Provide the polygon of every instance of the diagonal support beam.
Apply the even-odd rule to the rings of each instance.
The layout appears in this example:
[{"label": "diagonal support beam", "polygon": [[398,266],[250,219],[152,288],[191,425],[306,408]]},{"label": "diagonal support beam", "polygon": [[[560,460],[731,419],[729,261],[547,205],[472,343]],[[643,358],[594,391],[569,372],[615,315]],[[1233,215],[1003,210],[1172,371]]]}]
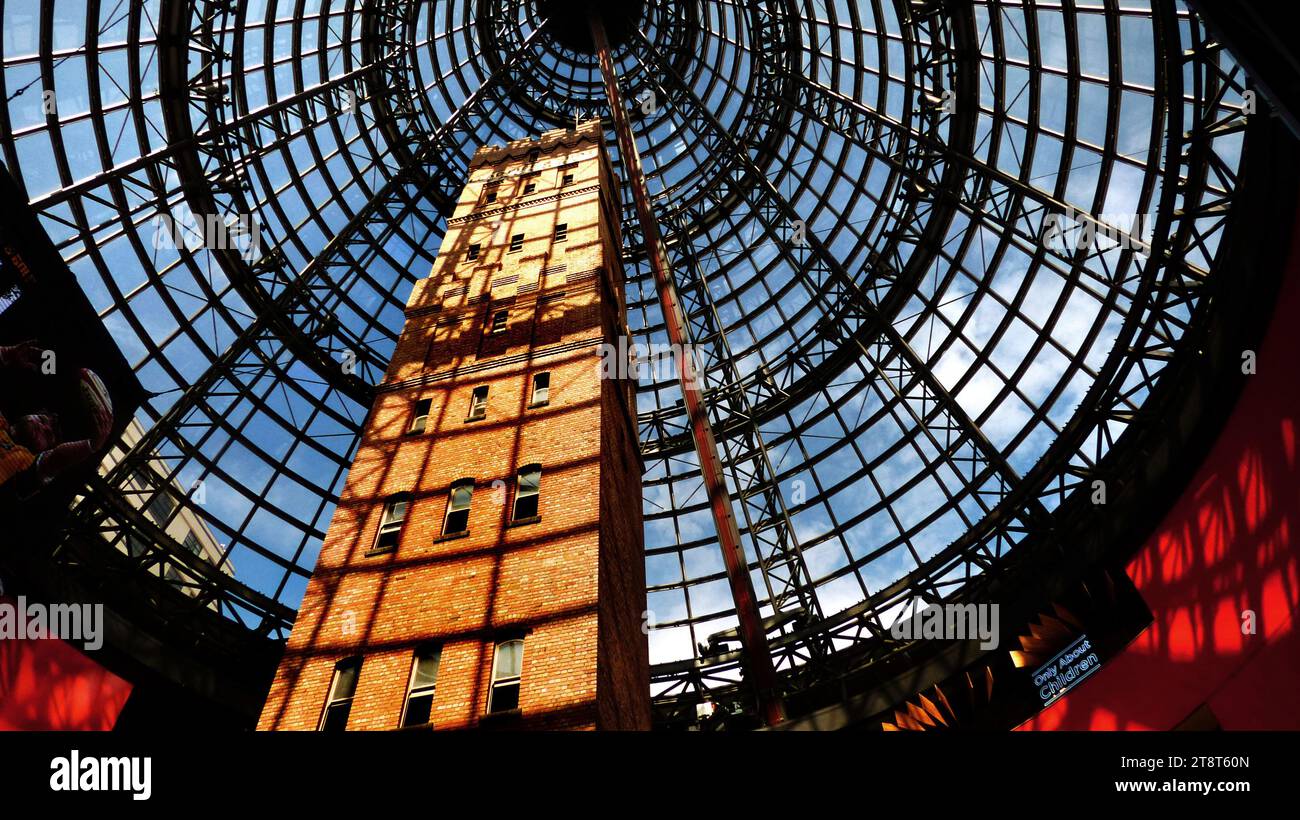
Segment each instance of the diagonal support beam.
[{"label": "diagonal support beam", "polygon": [[600,14],[594,3],[588,5],[590,24],[618,140],[622,162],[631,187],[664,315],[670,341],[683,354],[675,357],[683,397],[698,455],[705,488],[708,494],[739,623],[739,634],[762,718],[767,726],[777,725],[785,719],[784,706],[777,688],[776,675],[749,573],[731,499],[727,489],[717,445],[704,404],[689,345],[685,315],[679,303],[666,252],[654,214],[639,153],[628,118]]}]

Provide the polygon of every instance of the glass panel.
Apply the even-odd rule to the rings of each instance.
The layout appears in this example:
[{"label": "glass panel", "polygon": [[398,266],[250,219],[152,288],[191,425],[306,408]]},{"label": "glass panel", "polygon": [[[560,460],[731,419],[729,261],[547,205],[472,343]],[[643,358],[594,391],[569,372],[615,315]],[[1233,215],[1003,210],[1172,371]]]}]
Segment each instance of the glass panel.
[{"label": "glass panel", "polygon": [[491,701],[490,712],[496,713],[518,708],[520,686],[518,682],[504,684],[498,684],[493,687]]},{"label": "glass panel", "polygon": [[541,472],[540,468],[529,468],[521,472],[519,481],[520,491],[521,494],[537,493],[539,491],[540,477]]},{"label": "glass panel", "polygon": [[404,519],[409,501],[405,499],[395,499],[390,501],[384,517],[384,525],[387,526],[395,524],[400,524]]},{"label": "glass panel", "polygon": [[473,483],[467,482],[452,487],[448,506],[448,511],[444,526],[443,534],[453,534],[465,532],[468,527],[468,520],[473,488]]},{"label": "glass panel", "polygon": [[521,675],[523,651],[523,640],[514,640],[500,644],[497,648],[496,659],[494,671],[494,680],[498,681],[509,678],[516,678]]},{"label": "glass panel", "polygon": [[453,487],[451,497],[451,509],[456,510],[466,509],[470,506],[473,490],[473,485],[467,483]]},{"label": "glass panel", "polygon": [[428,723],[430,718],[433,698],[432,693],[426,694],[411,695],[408,701],[406,711],[402,724],[404,727],[424,725]]},{"label": "glass panel", "polygon": [[336,669],[336,675],[331,700],[351,699],[354,695],[360,667],[359,663],[352,662],[339,665]]},{"label": "glass panel", "polygon": [[431,399],[421,399],[414,404],[413,415],[410,432],[417,433],[423,433],[426,427],[428,414],[431,408]]},{"label": "glass panel", "polygon": [[440,650],[427,650],[417,660],[411,689],[416,690],[431,687],[435,684],[440,660]]},{"label": "glass panel", "polygon": [[327,708],[321,728],[322,732],[340,732],[345,730],[350,713],[351,701],[339,704],[333,704]]},{"label": "glass panel", "polygon": [[470,412],[469,414],[471,418],[476,418],[480,417],[486,413],[486,406],[488,395],[488,387],[481,387],[475,389],[472,395]]}]

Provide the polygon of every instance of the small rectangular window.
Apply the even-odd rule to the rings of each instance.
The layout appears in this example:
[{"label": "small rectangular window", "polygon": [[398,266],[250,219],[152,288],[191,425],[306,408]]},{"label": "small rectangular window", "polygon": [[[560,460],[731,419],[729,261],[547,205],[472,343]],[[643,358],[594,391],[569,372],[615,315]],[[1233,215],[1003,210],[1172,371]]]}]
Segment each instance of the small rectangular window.
[{"label": "small rectangular window", "polygon": [[174,499],[166,489],[159,489],[147,507],[148,511],[153,519],[161,526],[165,527],[177,505]]},{"label": "small rectangular window", "polygon": [[488,705],[488,714],[513,710],[519,708],[523,654],[523,639],[515,639],[499,643],[496,647]]},{"label": "small rectangular window", "polygon": [[454,483],[450,489],[447,512],[444,524],[443,535],[454,535],[467,532],[474,484],[473,480],[467,479]]},{"label": "small rectangular window", "polygon": [[428,418],[431,407],[431,399],[421,399],[414,402],[413,407],[411,420],[407,433],[413,435],[423,434],[426,430]]},{"label": "small rectangular window", "polygon": [[410,497],[404,494],[390,497],[385,505],[374,549],[378,551],[397,548],[409,504]]},{"label": "small rectangular window", "polygon": [[524,185],[522,193],[526,195],[534,193],[536,191],[539,174],[534,173],[524,176]]},{"label": "small rectangular window", "polygon": [[135,497],[139,499],[148,498],[145,508],[149,515],[159,526],[166,527],[176,506],[175,500],[166,489],[159,488],[155,490],[154,483],[164,480],[153,473],[155,481],[151,482],[143,468],[136,468],[133,472],[134,483],[142,490]]},{"label": "small rectangular window", "polygon": [[349,717],[361,666],[361,658],[351,657],[337,663],[332,677],[325,708],[318,730],[324,732],[336,732],[345,730]]},{"label": "small rectangular window", "polygon": [[555,227],[554,242],[562,242],[567,240],[567,234],[568,228],[567,223],[558,223]]},{"label": "small rectangular window", "polygon": [[500,334],[505,332],[508,326],[508,311],[498,311],[493,314],[490,330],[491,334]]},{"label": "small rectangular window", "polygon": [[481,386],[475,388],[472,393],[470,405],[467,420],[476,420],[485,418],[487,414],[487,410],[489,386]]},{"label": "small rectangular window", "polygon": [[538,161],[541,152],[537,149],[533,149],[528,152],[528,161],[530,164],[535,163]]},{"label": "small rectangular window", "polygon": [[198,538],[194,532],[188,532],[181,545],[196,556],[201,555],[202,551],[202,545]]},{"label": "small rectangular window", "polygon": [[533,377],[532,393],[530,405],[534,407],[546,405],[549,401],[549,389],[550,373],[538,373]]},{"label": "small rectangular window", "polygon": [[436,682],[440,660],[440,646],[418,648],[415,654],[407,696],[400,725],[404,727],[425,725],[429,723],[436,686]]},{"label": "small rectangular window", "polygon": [[473,243],[468,246],[466,257],[466,261],[473,261],[478,259],[479,257],[481,247],[481,243]]},{"label": "small rectangular window", "polygon": [[512,236],[510,241],[509,250],[512,253],[521,251],[523,246],[525,236],[523,233],[519,233]]},{"label": "small rectangular window", "polygon": [[517,522],[535,518],[539,513],[540,480],[541,468],[537,465],[531,465],[519,471],[513,514],[513,520]]},{"label": "small rectangular window", "polygon": [[484,200],[485,204],[490,204],[496,202],[498,195],[500,186],[500,182],[493,182],[484,187]]},{"label": "small rectangular window", "polygon": [[561,185],[566,185],[571,184],[574,180],[577,164],[570,164],[565,166],[561,170]]}]

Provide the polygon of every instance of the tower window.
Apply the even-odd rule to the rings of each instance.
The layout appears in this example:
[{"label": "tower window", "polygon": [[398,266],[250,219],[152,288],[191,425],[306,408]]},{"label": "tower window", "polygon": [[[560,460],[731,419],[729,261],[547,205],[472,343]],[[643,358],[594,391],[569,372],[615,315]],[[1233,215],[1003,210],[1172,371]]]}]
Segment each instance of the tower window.
[{"label": "tower window", "polygon": [[576,164],[571,164],[563,167],[561,171],[561,185],[567,185],[573,183],[576,169]]},{"label": "tower window", "polygon": [[528,161],[530,164],[535,163],[538,161],[541,152],[537,149],[533,149],[528,152]]},{"label": "tower window", "polygon": [[410,502],[410,496],[406,494],[390,496],[385,505],[374,550],[381,550],[396,549]]},{"label": "tower window", "polygon": [[405,727],[429,724],[440,659],[440,646],[428,646],[416,650],[407,696],[400,725]]},{"label": "tower window", "polygon": [[524,185],[522,193],[526,195],[533,193],[536,191],[539,174],[535,173],[531,173],[524,177]]},{"label": "tower window", "polygon": [[155,493],[145,505],[145,509],[158,525],[166,527],[173,512],[177,506],[175,500],[166,489],[155,490],[144,469],[137,468],[133,474],[134,483],[142,490],[135,498],[147,497],[150,492]]},{"label": "tower window", "polygon": [[324,732],[336,732],[345,730],[348,721],[362,662],[360,657],[353,656],[340,661],[336,664],[331,682],[326,704],[318,730]]},{"label": "tower window", "polygon": [[539,512],[540,488],[540,480],[541,470],[540,465],[529,465],[519,471],[513,513],[513,521],[518,522],[536,518]]},{"label": "tower window", "polygon": [[431,408],[431,399],[418,399],[415,403],[414,401],[411,420],[407,433],[411,435],[416,435],[424,433],[426,429],[428,418]]},{"label": "tower window", "polygon": [[479,420],[485,418],[487,414],[487,406],[489,390],[489,386],[479,386],[474,389],[471,396],[471,401],[467,417],[467,420]]},{"label": "tower window", "polygon": [[488,707],[489,714],[513,710],[519,708],[523,650],[523,639],[513,639],[496,644]]},{"label": "tower window", "polygon": [[481,247],[481,243],[473,243],[468,246],[466,257],[466,261],[473,261],[478,259]]},{"label": "tower window", "polygon": [[166,526],[171,515],[177,506],[175,501],[168,491],[160,489],[146,507],[148,512],[160,526]]},{"label": "tower window", "polygon": [[568,228],[567,223],[558,223],[555,227],[554,242],[562,242],[567,240],[567,236]]},{"label": "tower window", "polygon": [[549,391],[550,373],[539,373],[534,376],[532,386],[532,393],[530,406],[535,407],[546,405],[549,401]]},{"label": "tower window", "polygon": [[497,334],[504,333],[507,328],[508,312],[503,310],[493,314],[490,331],[493,334]]},{"label": "tower window", "polygon": [[473,479],[463,479],[451,485],[446,517],[444,522],[443,535],[453,535],[467,532],[474,483]]},{"label": "tower window", "polygon": [[509,249],[510,253],[518,252],[522,250],[525,235],[522,233],[512,235],[510,242]]},{"label": "tower window", "polygon": [[500,186],[500,182],[491,182],[486,185],[484,191],[484,200],[485,204],[490,204],[497,201]]}]

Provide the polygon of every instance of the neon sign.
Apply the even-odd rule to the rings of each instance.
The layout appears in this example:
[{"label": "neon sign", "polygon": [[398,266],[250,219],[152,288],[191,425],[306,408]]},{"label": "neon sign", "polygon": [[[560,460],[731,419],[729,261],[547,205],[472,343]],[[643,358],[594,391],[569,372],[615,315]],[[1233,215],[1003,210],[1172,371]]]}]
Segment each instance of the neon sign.
[{"label": "neon sign", "polygon": [[1080,636],[1045,664],[1033,672],[1033,682],[1037,688],[1044,707],[1050,704],[1083,681],[1101,666],[1101,661],[1086,634]]}]

